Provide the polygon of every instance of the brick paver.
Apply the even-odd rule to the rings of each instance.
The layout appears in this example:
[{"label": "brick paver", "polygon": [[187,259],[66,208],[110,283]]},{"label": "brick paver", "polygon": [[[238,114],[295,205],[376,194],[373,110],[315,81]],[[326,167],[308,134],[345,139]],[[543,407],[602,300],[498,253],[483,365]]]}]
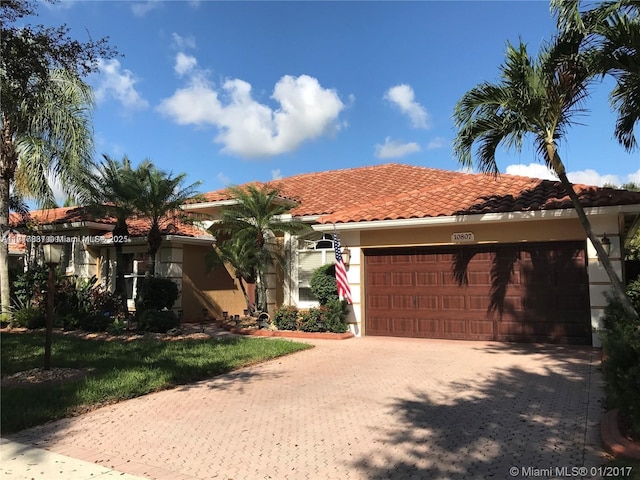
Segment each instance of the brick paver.
[{"label": "brick paver", "polygon": [[317,479],[510,478],[509,468],[550,468],[591,466],[603,464],[597,428],[602,412],[602,385],[598,374],[599,352],[586,348],[366,337],[343,341],[314,341],[315,348],[206,381],[112,405],[75,418],[67,419],[15,434],[12,439],[149,479]]}]

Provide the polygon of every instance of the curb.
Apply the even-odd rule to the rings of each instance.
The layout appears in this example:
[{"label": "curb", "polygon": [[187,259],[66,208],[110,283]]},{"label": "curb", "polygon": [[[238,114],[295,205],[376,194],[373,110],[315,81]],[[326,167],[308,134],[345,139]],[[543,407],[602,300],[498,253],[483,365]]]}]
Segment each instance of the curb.
[{"label": "curb", "polygon": [[634,460],[640,460],[640,444],[632,442],[627,439],[620,433],[618,425],[618,408],[605,413],[601,422],[601,439],[604,449],[609,453],[615,457],[624,458]]},{"label": "curb", "polygon": [[339,340],[349,339],[355,337],[352,332],[339,333],[325,332],[307,332],[295,331],[273,330],[240,329],[224,325],[222,328],[232,333],[236,334],[252,336],[271,337],[297,338],[302,339],[316,339]]}]

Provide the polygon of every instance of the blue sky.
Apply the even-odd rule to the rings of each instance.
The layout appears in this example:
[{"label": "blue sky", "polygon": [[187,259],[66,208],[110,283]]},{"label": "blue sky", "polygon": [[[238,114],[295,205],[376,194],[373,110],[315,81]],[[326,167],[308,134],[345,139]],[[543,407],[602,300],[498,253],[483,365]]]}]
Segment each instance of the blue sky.
[{"label": "blue sky", "polygon": [[[97,158],[104,153],[119,159],[125,154],[135,163],[148,158],[167,171],[188,173],[189,182],[202,181],[201,192],[254,180],[263,181],[307,172],[395,162],[452,170],[460,169],[450,146],[455,134],[451,114],[462,94],[483,80],[497,80],[507,41],[516,42],[522,37],[532,53],[555,32],[547,1],[459,2],[341,2],[83,1],[68,1],[52,6],[40,6],[39,17],[29,22],[56,25],[67,23],[76,39],[107,37],[123,56],[103,62],[101,72],[88,78],[99,100],[94,116]],[[606,98],[611,84],[596,84],[581,126],[572,128],[559,150],[573,181],[592,184],[640,182],[640,154],[627,154],[612,138],[614,119]],[[538,176],[548,175],[529,145],[521,152],[499,152],[501,172]]]}]

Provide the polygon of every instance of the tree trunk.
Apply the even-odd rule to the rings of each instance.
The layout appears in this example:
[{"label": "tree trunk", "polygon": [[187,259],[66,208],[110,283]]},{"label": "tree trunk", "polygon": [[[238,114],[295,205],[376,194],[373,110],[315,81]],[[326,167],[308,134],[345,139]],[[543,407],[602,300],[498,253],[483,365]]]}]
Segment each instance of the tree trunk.
[{"label": "tree trunk", "polygon": [[567,178],[565,169],[554,145],[547,144],[547,154],[554,169],[571,200],[580,222],[597,253],[598,257],[610,279],[613,289],[615,295],[620,302],[623,309],[630,318],[640,322],[640,318],[635,310],[626,294],[626,290],[622,282],[618,276],[608,256],[605,251],[599,238],[593,233],[591,225],[586,215],[572,184]]},{"label": "tree trunk", "polygon": [[9,271],[8,265],[9,261],[8,243],[9,237],[9,179],[0,175],[0,235],[2,235],[0,243],[0,295],[1,313],[9,315],[10,311],[11,301],[10,294]]},{"label": "tree trunk", "polygon": [[51,370],[51,357],[52,345],[53,323],[54,302],[55,286],[55,271],[53,265],[48,265],[47,303],[46,324],[45,340],[44,359],[44,370]]},{"label": "tree trunk", "polygon": [[[120,242],[115,242],[114,246],[115,248],[116,265],[115,292],[116,297],[120,300],[125,315],[128,316],[128,309],[125,276],[125,266],[123,250],[123,244]],[[112,233],[114,238],[121,239],[118,237],[128,237],[129,233],[125,220],[125,225],[119,225],[117,224]]]},{"label": "tree trunk", "polygon": [[246,289],[244,283],[243,279],[241,275],[236,275],[236,277],[239,283],[242,292],[246,302],[248,311],[252,314],[254,310]]},{"label": "tree trunk", "polygon": [[[7,117],[3,114],[1,119],[2,123],[1,129],[0,150],[0,235],[6,235],[4,238],[8,239],[9,231],[9,195],[11,182],[14,176],[18,159],[13,140],[12,127]],[[8,241],[0,241],[0,313],[9,313],[11,304],[10,292],[9,273],[8,262],[9,264]]]}]

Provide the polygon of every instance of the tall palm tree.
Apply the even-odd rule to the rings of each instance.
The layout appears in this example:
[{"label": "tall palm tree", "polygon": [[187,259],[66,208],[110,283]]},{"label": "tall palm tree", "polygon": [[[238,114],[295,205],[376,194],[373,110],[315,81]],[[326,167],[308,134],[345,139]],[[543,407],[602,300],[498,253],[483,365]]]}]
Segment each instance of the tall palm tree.
[{"label": "tall palm tree", "polygon": [[[77,187],[92,164],[93,142],[91,115],[94,104],[92,90],[76,73],[65,70],[52,70],[46,79],[38,77],[32,81],[29,97],[20,97],[4,93],[16,90],[5,84],[6,78],[2,74],[2,84],[0,162],[0,229],[7,229],[9,222],[10,188],[12,184],[20,195],[36,200],[41,207],[55,204],[53,192],[49,183],[50,179],[56,179],[67,193],[73,195],[78,193]],[[3,312],[7,312],[10,302],[8,271],[8,246],[4,242],[0,247],[0,300]]]},{"label": "tall palm tree", "polygon": [[267,311],[267,293],[268,287],[266,278],[267,268],[284,261],[276,236],[283,233],[296,234],[309,227],[302,223],[286,217],[295,205],[293,202],[283,202],[279,196],[279,190],[268,185],[264,185],[260,188],[254,185],[249,185],[245,187],[229,187],[229,193],[238,203],[226,207],[222,212],[222,218],[220,222],[211,227],[212,231],[224,246],[225,241],[237,242],[251,245],[255,248],[256,274],[259,286],[259,309]]},{"label": "tall palm tree", "polygon": [[567,177],[565,167],[558,153],[558,142],[563,138],[575,115],[582,113],[582,104],[588,94],[589,79],[593,77],[584,64],[582,56],[570,53],[572,46],[558,41],[550,47],[543,48],[536,60],[529,57],[525,44],[521,42],[516,48],[508,43],[505,62],[501,67],[501,80],[497,84],[484,82],[467,92],[457,104],[454,113],[454,120],[458,132],[454,142],[454,151],[460,163],[468,168],[473,166],[472,146],[478,142],[476,162],[482,172],[498,175],[499,171],[496,161],[496,150],[500,144],[520,150],[525,137],[532,137],[538,153],[547,165],[556,173],[570,198],[585,232],[597,251],[599,257],[627,314],[634,318],[638,316],[625,294],[625,290],[599,240],[594,233],[578,197]]},{"label": "tall palm tree", "polygon": [[90,175],[87,187],[90,192],[91,199],[87,207],[88,211],[99,216],[108,216],[115,219],[115,225],[112,232],[114,240],[116,263],[115,294],[121,301],[123,311],[127,312],[127,297],[125,279],[125,265],[123,251],[123,244],[120,240],[129,236],[129,231],[127,223],[127,219],[133,216],[136,212],[135,204],[140,191],[141,180],[139,171],[132,169],[130,159],[126,156],[120,161],[111,158],[105,154],[102,163],[98,166],[97,170]]},{"label": "tall palm tree", "polygon": [[589,60],[589,68],[594,76],[610,75],[617,81],[610,95],[610,102],[617,115],[614,136],[627,151],[635,150],[638,145],[633,131],[640,118],[640,4],[635,0],[604,1],[589,9],[581,10],[581,2],[577,0],[551,0],[551,8],[556,17],[561,37],[564,41],[575,43]]},{"label": "tall palm tree", "polygon": [[183,210],[182,206],[188,201],[198,197],[197,188],[203,183],[199,181],[185,187],[182,185],[186,177],[185,173],[174,176],[156,168],[149,160],[138,165],[137,174],[140,178],[141,186],[135,202],[135,206],[139,216],[148,220],[150,229],[147,235],[147,240],[151,262],[149,273],[154,277],[155,271],[156,255],[162,243],[162,226],[171,222],[190,222],[203,218],[201,215]]}]

